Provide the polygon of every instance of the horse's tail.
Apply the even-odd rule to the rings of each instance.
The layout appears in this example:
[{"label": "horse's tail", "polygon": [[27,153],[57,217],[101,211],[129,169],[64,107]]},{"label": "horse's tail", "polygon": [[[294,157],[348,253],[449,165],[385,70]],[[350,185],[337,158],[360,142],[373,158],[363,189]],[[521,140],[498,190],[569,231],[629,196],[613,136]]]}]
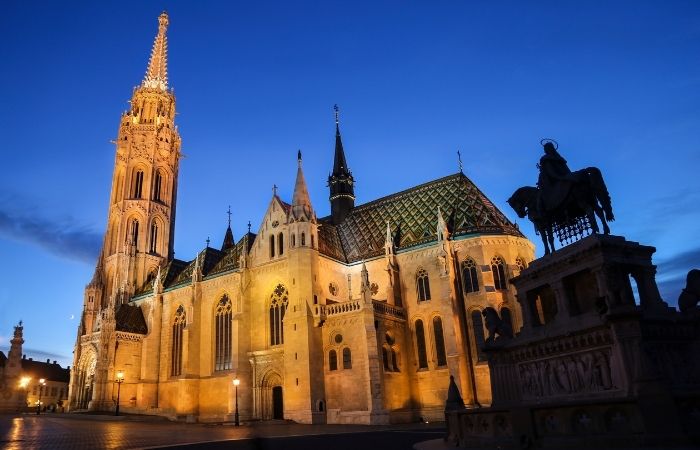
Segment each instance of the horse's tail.
[{"label": "horse's tail", "polygon": [[592,189],[597,199],[601,204],[606,216],[606,222],[614,221],[614,215],[612,209],[610,196],[601,173],[599,169],[595,167],[589,167],[584,170],[587,175]]}]

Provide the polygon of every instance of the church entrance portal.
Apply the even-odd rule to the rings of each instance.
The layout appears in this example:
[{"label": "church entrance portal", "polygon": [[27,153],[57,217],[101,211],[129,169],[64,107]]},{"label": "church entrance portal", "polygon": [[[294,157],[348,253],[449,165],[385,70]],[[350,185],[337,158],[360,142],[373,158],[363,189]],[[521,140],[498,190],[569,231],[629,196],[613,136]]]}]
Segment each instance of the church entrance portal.
[{"label": "church entrance portal", "polygon": [[282,386],[276,386],[272,388],[273,415],[273,419],[283,419],[283,395]]}]

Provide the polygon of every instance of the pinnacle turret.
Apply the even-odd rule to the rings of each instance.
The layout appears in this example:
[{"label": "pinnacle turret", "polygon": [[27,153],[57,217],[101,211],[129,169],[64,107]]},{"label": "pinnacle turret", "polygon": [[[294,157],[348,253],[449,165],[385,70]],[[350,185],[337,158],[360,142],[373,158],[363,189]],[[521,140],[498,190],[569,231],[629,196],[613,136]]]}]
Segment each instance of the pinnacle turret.
[{"label": "pinnacle turret", "polygon": [[142,85],[142,87],[163,90],[167,90],[167,38],[166,33],[169,20],[167,13],[163,11],[158,19],[159,24],[158,33],[154,41],[152,50],[148,66]]},{"label": "pinnacle turret", "polygon": [[304,217],[308,220],[311,220],[315,218],[303,172],[302,167],[302,159],[301,152],[299,149],[298,154],[298,167],[294,190],[292,204],[291,212],[294,218],[297,219]]}]

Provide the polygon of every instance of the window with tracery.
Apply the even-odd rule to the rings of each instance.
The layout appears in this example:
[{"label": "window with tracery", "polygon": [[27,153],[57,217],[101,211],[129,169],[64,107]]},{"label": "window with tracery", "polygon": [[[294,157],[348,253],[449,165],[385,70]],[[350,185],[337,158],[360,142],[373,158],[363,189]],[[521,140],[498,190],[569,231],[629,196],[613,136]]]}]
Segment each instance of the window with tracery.
[{"label": "window with tracery", "polygon": [[433,317],[433,326],[434,338],[436,350],[437,362],[437,366],[446,366],[447,364],[445,344],[444,339],[442,322],[440,317]]},{"label": "window with tracery", "polygon": [[515,263],[519,270],[520,271],[524,270],[527,266],[525,262],[521,257],[517,257],[515,260]]},{"label": "window with tracery", "polygon": [[157,201],[161,201],[161,191],[162,187],[163,177],[160,170],[157,170],[155,176],[153,191],[153,200]]},{"label": "window with tracery", "polygon": [[417,319],[415,323],[415,329],[416,339],[418,358],[418,363],[419,369],[428,368],[427,355],[426,349],[425,336],[424,325],[421,319]]},{"label": "window with tracery", "polygon": [[183,335],[183,331],[186,323],[186,317],[184,307],[180,305],[175,314],[172,327],[171,361],[171,376],[177,376],[181,375],[182,371]]},{"label": "window with tracery", "polygon": [[133,246],[138,246],[139,227],[139,223],[137,219],[133,219],[131,223],[130,236],[130,240],[132,241],[129,243],[135,245]]},{"label": "window with tracery", "polygon": [[143,187],[144,173],[142,170],[138,170],[135,174],[132,198],[138,199],[142,198],[142,191]]},{"label": "window with tracery", "polygon": [[284,343],[283,328],[283,322],[284,316],[288,302],[288,292],[285,286],[281,284],[278,284],[271,295],[270,308],[270,345],[280,345]]},{"label": "window with tracery", "polygon": [[483,324],[482,312],[479,310],[474,310],[471,314],[474,338],[475,356],[478,361],[484,361],[484,355],[482,349],[485,343],[484,329]]},{"label": "window with tracery", "polygon": [[495,289],[499,290],[503,290],[507,289],[506,280],[505,270],[505,266],[502,258],[498,256],[494,256],[491,261],[491,270],[493,274],[494,282]]},{"label": "window with tracery", "polygon": [[421,268],[417,271],[416,277],[418,296],[418,301],[426,301],[431,299],[430,290],[428,272]]},{"label": "window with tracery", "polygon": [[232,370],[232,302],[228,296],[224,295],[218,302],[215,312],[215,371]]},{"label": "window with tracery", "polygon": [[151,224],[150,237],[150,247],[149,252],[152,254],[157,254],[157,248],[158,230],[158,226],[156,222],[155,221]]},{"label": "window with tracery", "polygon": [[477,265],[473,259],[469,258],[461,263],[462,275],[462,279],[465,293],[479,292],[479,284],[477,272]]}]

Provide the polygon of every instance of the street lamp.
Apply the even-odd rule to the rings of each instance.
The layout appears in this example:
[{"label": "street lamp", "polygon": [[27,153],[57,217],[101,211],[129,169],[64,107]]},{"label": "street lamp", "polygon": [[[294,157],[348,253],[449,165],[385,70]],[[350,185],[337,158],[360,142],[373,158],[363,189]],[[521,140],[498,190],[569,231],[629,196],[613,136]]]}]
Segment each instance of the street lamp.
[{"label": "street lamp", "polygon": [[233,379],[233,384],[235,387],[235,408],[234,423],[235,427],[240,425],[239,418],[238,397],[238,387],[240,383],[240,381],[237,377]]},{"label": "street lamp", "polygon": [[36,414],[40,416],[41,406],[41,399],[43,391],[43,387],[45,386],[46,382],[44,378],[41,378],[39,381],[40,386],[39,387],[39,399],[37,402],[37,410]]},{"label": "street lamp", "polygon": [[118,371],[116,375],[116,379],[115,381],[118,385],[118,393],[116,407],[115,416],[119,416],[119,412],[120,394],[121,384],[123,383],[124,379],[124,375],[123,371]]}]

